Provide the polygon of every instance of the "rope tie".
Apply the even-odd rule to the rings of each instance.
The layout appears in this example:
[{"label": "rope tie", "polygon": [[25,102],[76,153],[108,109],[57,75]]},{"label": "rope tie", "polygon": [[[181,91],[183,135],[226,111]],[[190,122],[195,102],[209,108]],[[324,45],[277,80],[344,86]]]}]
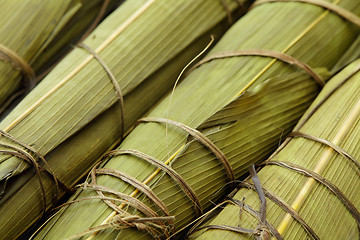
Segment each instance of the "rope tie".
[{"label": "rope tie", "polygon": [[261,5],[265,3],[280,2],[298,2],[310,4],[324,8],[334,13],[348,21],[360,27],[360,18],[355,14],[339,6],[327,1],[321,0],[257,0],[252,6],[252,8]]},{"label": "rope tie", "polygon": [[[157,195],[153,191],[150,187],[136,179],[126,174],[116,170],[111,169],[97,168],[100,163],[97,163],[90,172],[91,180],[92,184],[84,184],[80,185],[84,190],[88,189],[97,191],[98,196],[75,200],[62,205],[60,207],[72,204],[83,200],[96,199],[100,199],[109,207],[114,210],[116,214],[111,218],[109,222],[87,230],[81,233],[75,235],[71,238],[79,237],[99,231],[108,228],[122,229],[131,227],[151,234],[154,238],[159,239],[165,235],[167,237],[174,236],[170,234],[175,230],[173,222],[175,216],[170,216],[167,207]],[[167,173],[173,179],[194,205],[195,212],[199,217],[203,213],[200,201],[198,197],[191,187],[176,171],[166,164],[153,157],[141,152],[137,150],[120,150],[112,150],[103,156],[108,157],[123,155],[129,155],[137,157],[144,160]],[[166,119],[160,118],[143,118],[138,122],[147,122],[168,123],[178,127],[186,132],[203,145],[207,147],[221,162],[226,170],[229,180],[234,184],[234,175],[231,166],[223,153],[207,137],[197,130],[189,127],[181,123]],[[107,188],[96,184],[96,175],[106,175],[114,177],[132,186],[147,196],[165,215],[164,217],[160,216],[146,205],[134,197]],[[140,212],[147,216],[143,217],[136,215],[132,215],[121,208],[128,205],[136,209]],[[104,193],[112,194],[120,198],[115,200],[104,195]],[[265,228],[260,228],[255,231],[262,233]],[[120,206],[116,205],[115,202],[121,202]]]},{"label": "rope tie", "polygon": [[135,228],[141,231],[144,231],[150,233],[156,239],[161,239],[161,235],[169,236],[169,232],[168,230],[163,228],[163,226],[157,224],[154,222],[161,221],[173,221],[173,217],[159,217],[147,218],[143,218],[137,215],[123,216],[120,214],[118,214],[110,220],[109,224],[112,228],[120,230],[122,229],[129,228]]},{"label": "rope tie", "polygon": [[324,186],[329,190],[342,202],[349,212],[354,218],[360,230],[360,213],[349,199],[342,192],[339,188],[324,177],[317,173],[311,170],[290,162],[276,161],[266,161],[260,164],[261,165],[275,165],[289,169],[306,176],[312,178]]},{"label": "rope tie", "polygon": [[[351,78],[360,71],[360,64],[352,70],[346,77],[332,88],[315,106],[311,108],[311,110],[303,116],[293,130],[295,132],[299,131],[308,121],[317,111],[327,100]],[[285,140],[271,155],[268,159],[268,160],[272,159],[289,143],[292,138],[291,136],[288,136]]]},{"label": "rope tie", "polygon": [[114,150],[106,154],[106,156],[115,156],[128,154],[139,158],[148,162],[156,167],[160,168],[162,170],[168,174],[178,185],[187,196],[192,202],[194,205],[195,212],[198,217],[203,214],[202,206],[198,197],[194,191],[188,183],[173,169],[171,167],[156,159],[139,151],[135,150]]},{"label": "rope tie", "polygon": [[[71,239],[100,231],[109,228],[122,229],[131,227],[151,234],[154,238],[159,239],[164,236],[169,237],[174,230],[174,216],[170,216],[169,212],[166,206],[162,201],[149,186],[133,177],[119,171],[113,169],[97,168],[100,163],[98,163],[92,169],[89,174],[90,175],[92,184],[77,185],[85,190],[89,189],[97,192],[97,196],[80,199],[69,202],[58,207],[61,207],[85,200],[94,199],[100,199],[109,207],[114,210],[116,215],[112,215],[109,222],[89,229],[81,233],[72,236]],[[195,212],[199,217],[203,213],[201,204],[198,197],[191,187],[176,171],[166,164],[146,154],[136,150],[120,150],[112,150],[103,156],[106,157],[125,155],[131,155],[144,160],[167,173],[173,179],[194,205]],[[231,183],[234,183],[234,174],[230,164],[224,154],[207,137],[197,130],[189,127],[184,124],[170,120],[161,118],[143,118],[138,122],[146,122],[169,123],[185,131],[200,143],[209,149],[223,164]],[[114,190],[96,184],[97,175],[106,175],[117,178],[122,181],[132,186],[139,191],[147,196],[166,216],[160,216],[154,211],[146,205],[137,199],[132,195],[130,196]],[[130,214],[126,211],[121,209],[127,205],[137,210],[145,215],[145,217]],[[104,193],[114,195],[119,198],[108,197]],[[263,232],[263,228],[258,228],[257,232]],[[115,202],[121,202],[120,206],[116,205]]]},{"label": "rope tie", "polygon": [[[170,216],[168,211],[165,205],[147,185],[130,176],[115,170],[109,169],[97,169],[100,163],[97,163],[89,173],[91,180],[91,185],[86,180],[84,184],[76,185],[85,191],[89,190],[97,192],[97,196],[87,197],[68,202],[57,207],[58,209],[78,202],[95,199],[98,199],[102,201],[109,207],[114,210],[117,214],[112,217],[108,223],[99,225],[72,236],[68,239],[76,239],[92,233],[110,228],[121,230],[121,229],[134,228],[146,232],[151,235],[156,239],[162,239],[164,236],[169,237],[174,228],[174,216]],[[165,216],[159,216],[158,213],[136,198],[132,196],[108,188],[97,184],[96,181],[96,175],[106,175],[115,177],[123,181],[137,189],[147,196],[156,206],[164,212]],[[146,216],[133,215],[122,209],[121,206],[125,206],[127,205],[132,207],[145,215]],[[110,194],[116,196],[117,198],[106,196],[104,193]],[[105,156],[111,156],[118,153],[110,152]],[[120,207],[114,203],[121,203]]]},{"label": "rope tie", "polygon": [[[29,164],[35,167],[36,174],[38,178],[40,189],[42,193],[43,207],[42,214],[44,214],[46,210],[47,206],[46,201],[46,193],[43,182],[41,174],[44,174],[55,183],[56,191],[53,202],[56,202],[59,198],[60,187],[66,191],[71,192],[71,188],[67,186],[58,179],[49,164],[46,160],[37,150],[30,146],[22,142],[3,130],[0,130],[0,137],[3,137],[9,141],[16,144],[21,147],[15,146],[10,144],[0,143],[0,146],[11,150],[0,150],[0,155],[8,155],[16,157],[25,161]],[[44,164],[46,168],[45,168],[38,163],[38,159]],[[10,178],[12,176],[11,174],[6,176],[6,178]]]},{"label": "rope tie", "polygon": [[214,60],[228,58],[243,56],[253,56],[268,57],[280,60],[291,65],[296,66],[305,71],[311,76],[320,87],[323,87],[325,84],[325,82],[320,75],[317,74],[311,67],[297,59],[287,54],[280,52],[271,50],[251,49],[244,49],[242,50],[238,50],[223,52],[216,53],[208,57],[204,58],[192,67],[187,74],[188,74],[195,69],[204,64]]},{"label": "rope tie", "polygon": [[258,225],[253,229],[249,229],[238,226],[222,225],[207,225],[199,228],[195,228],[199,225],[205,220],[205,218],[201,219],[195,226],[191,228],[188,234],[203,229],[215,229],[229,231],[242,234],[250,234],[254,236],[258,240],[268,240],[272,236],[279,240],[283,240],[283,238],[280,234],[266,219],[266,201],[265,194],[258,177],[254,165],[253,165],[248,168],[252,179],[255,185],[250,185],[258,194],[260,201],[260,208],[258,212],[247,205],[242,201],[230,198],[219,204],[210,212],[212,212],[217,208],[221,206],[225,203],[230,203],[236,205],[240,207],[240,214],[243,209],[259,220]]},{"label": "rope tie", "polygon": [[121,127],[120,131],[121,136],[121,140],[123,140],[125,131],[124,102],[123,95],[120,86],[111,70],[104,60],[100,57],[101,56],[84,43],[80,43],[76,45],[78,46],[77,47],[84,49],[94,57],[103,68],[106,72],[108,76],[110,79],[115,91],[117,99],[119,103],[120,109]]},{"label": "rope tie", "polygon": [[[227,20],[230,26],[231,25],[234,23],[231,10],[226,0],[221,0],[221,3],[225,11],[227,16]],[[245,14],[246,10],[247,12],[247,7],[243,6],[246,5],[240,0],[235,0],[236,3],[239,9],[240,14]]]},{"label": "rope tie", "polygon": [[230,183],[234,183],[235,179],[234,172],[231,166],[224,153],[209,139],[203,134],[199,131],[188,126],[182,123],[178,122],[169,119],[161,118],[150,117],[146,118],[143,118],[137,121],[140,122],[148,122],[163,123],[167,123],[177,127],[188,133],[190,135],[197,141],[204,146],[210,150],[219,160],[223,165],[226,171],[228,179]]},{"label": "rope tie", "polygon": [[258,194],[261,205],[259,210],[260,216],[259,224],[258,225],[255,229],[260,231],[258,234],[257,239],[269,239],[270,235],[269,229],[267,228],[266,223],[266,209],[267,205],[265,195],[259,179],[256,172],[255,167],[255,165],[251,165],[248,169],[249,169],[250,175],[255,186],[256,191]]},{"label": "rope tie", "polygon": [[[169,236],[173,228],[174,222],[173,224],[174,217],[169,215],[169,212],[166,206],[162,201],[147,185],[132,177],[118,171],[110,169],[96,169],[99,164],[96,164],[90,173],[92,181],[96,184],[96,175],[107,175],[115,177],[123,181],[137,189],[146,195],[165,215],[165,217],[161,217],[146,205],[135,198],[130,196],[127,197],[128,205],[135,207],[138,210],[145,213],[146,217],[142,217],[135,215],[131,215],[107,199],[102,200],[110,207],[118,213],[110,221],[108,227],[119,229],[133,227],[146,232],[156,238],[162,235]],[[96,189],[100,198],[104,198],[105,196],[103,192],[106,188],[101,189],[101,188]],[[126,199],[125,194],[111,190],[107,192],[113,193],[125,199]],[[159,231],[160,228],[163,231]]]},{"label": "rope tie", "polygon": [[360,163],[350,154],[345,150],[339,146],[325,139],[320,138],[315,136],[309,135],[309,134],[297,131],[293,131],[293,132],[289,134],[289,137],[303,138],[317,142],[327,146],[334,150],[336,152],[343,156],[349,160],[356,166],[359,171],[360,169]]},{"label": "rope tie", "polygon": [[[301,217],[297,212],[297,211],[292,208],[289,204],[280,198],[280,197],[273,193],[263,187],[263,190],[266,197],[275,203],[292,216],[304,229],[312,238],[316,240],[320,240],[320,239],[315,232]],[[251,190],[256,191],[256,189],[254,185],[247,182],[242,181],[239,183],[239,187],[251,189]]]},{"label": "rope tie", "polygon": [[28,62],[27,62],[15,52],[10,49],[4,45],[0,43],[0,60],[10,63],[14,69],[19,71],[26,77],[24,78],[28,80],[28,88],[31,89],[35,86],[35,73],[31,66],[30,66]]}]

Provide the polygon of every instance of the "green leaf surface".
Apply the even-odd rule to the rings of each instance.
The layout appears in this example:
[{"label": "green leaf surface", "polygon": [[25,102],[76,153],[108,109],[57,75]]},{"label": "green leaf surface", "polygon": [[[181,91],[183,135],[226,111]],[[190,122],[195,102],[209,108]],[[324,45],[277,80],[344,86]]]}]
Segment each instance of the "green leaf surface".
[{"label": "green leaf surface", "polygon": [[[84,42],[98,53],[107,64],[121,87],[125,104],[125,131],[128,131],[141,116],[172,87],[181,69],[207,45],[210,39],[210,35],[215,34],[217,39],[228,27],[227,16],[221,1],[211,1],[199,0],[194,2],[185,0],[160,1],[132,0],[124,3],[94,30]],[[0,123],[0,129],[5,130],[20,141],[30,145],[44,156],[60,181],[69,186],[74,186],[106,151],[119,141],[121,121],[119,105],[112,83],[101,65],[86,50],[76,48],[63,59],[31,93]],[[0,232],[0,239],[15,238],[39,218],[42,210],[42,195],[34,168],[21,159],[7,155],[0,155],[0,177],[3,191],[0,201],[0,216],[8,216],[0,219],[0,225],[4,226]],[[51,201],[55,193],[54,183],[43,175],[44,185],[48,208],[52,205]],[[227,1],[232,11],[238,10],[238,4],[233,1]],[[7,139],[0,137],[0,144],[8,143]],[[7,150],[3,146],[0,150]]]},{"label": "green leaf surface", "polygon": [[[0,32],[0,43],[14,52],[32,67],[38,77],[48,68],[70,49],[70,44],[78,40],[94,21],[97,17],[103,2],[99,0],[91,1],[74,0],[56,1],[43,1],[39,0],[31,1],[23,1],[17,0],[13,1],[3,0],[0,3],[0,21],[2,21]],[[19,70],[14,68],[10,63],[0,60],[0,114],[17,92],[29,87],[29,81]],[[108,10],[112,8],[117,4],[115,0],[111,0],[108,6]],[[30,81],[36,81],[36,78]]]},{"label": "green leaf surface", "polygon": [[[160,102],[148,113],[148,117],[168,118],[195,128],[203,127],[203,131],[225,154],[238,177],[244,173],[247,166],[265,159],[278,145],[281,137],[289,132],[314,99],[319,89],[314,80],[296,67],[267,57],[241,56],[211,61],[195,69],[178,85],[173,94],[168,96]],[[264,4],[254,8],[238,21],[209,53],[209,56],[220,52],[244,49],[261,49],[279,51],[290,55],[306,63],[314,68],[320,67],[331,69],[356,38],[360,30],[337,15],[314,5],[294,2]],[[209,150],[195,142],[191,142],[186,132],[174,126],[161,123],[140,123],[121,144],[120,149],[136,149],[168,164],[189,184],[198,196],[205,210],[224,194],[223,187],[227,180],[226,174],[222,165]],[[148,177],[157,169],[144,161],[133,156],[117,156],[106,159],[101,167],[120,171],[147,183],[167,206],[171,215],[175,216],[175,227],[179,229],[196,217],[193,204],[172,179],[161,171],[148,181]],[[100,199],[76,203],[65,208],[47,224],[37,235],[37,239],[66,238],[108,222],[114,214]],[[111,228],[82,239],[151,239],[151,236],[134,228],[128,228],[120,230]],[[144,196],[136,194],[133,187],[111,176],[97,176],[97,184],[128,194],[133,194],[149,206],[160,213],[159,209]],[[360,13],[360,4],[353,1],[343,0],[339,5],[358,14]],[[90,191],[79,191],[72,198],[76,199],[97,195]],[[239,108],[234,122],[232,116],[228,116],[230,107],[238,104]],[[125,207],[130,214],[141,214],[129,207]],[[239,110],[242,103],[245,109]]]},{"label": "green leaf surface", "polygon": [[[323,185],[315,181],[310,186],[306,185],[310,179],[299,173],[282,167],[269,165],[264,167],[258,174],[262,186],[293,207],[304,221],[313,229],[320,239],[357,239],[359,235],[359,229],[354,218],[339,198]],[[360,60],[356,60],[330,80],[311,107],[304,116],[308,115],[321,100],[339,83],[349,76],[353,76],[329,98],[320,107],[306,122],[298,131],[327,140],[342,148],[356,159],[360,158],[360,154],[358,146],[359,142],[360,126],[359,103],[360,81]],[[294,163],[316,172],[338,187],[343,194],[352,202],[355,208],[359,211],[360,207],[359,193],[360,189],[360,169],[349,159],[332,150],[329,146],[304,138],[292,138],[288,144],[284,147],[273,157],[273,161],[284,161]],[[286,239],[311,239],[303,227],[293,218],[284,220],[286,213],[282,208],[267,197],[267,205],[266,218],[282,235]],[[258,220],[243,212],[239,219],[239,207],[229,204],[217,215],[204,225],[227,225],[253,229],[257,226]],[[202,230],[190,236],[189,239],[254,239],[249,235],[241,234],[228,231],[216,230]],[[242,188],[235,194],[234,199],[243,201],[258,212],[259,206],[259,198],[256,192],[250,189]],[[300,192],[305,196],[301,204],[295,204],[295,199],[299,198]],[[247,181],[252,184],[251,180]]]}]

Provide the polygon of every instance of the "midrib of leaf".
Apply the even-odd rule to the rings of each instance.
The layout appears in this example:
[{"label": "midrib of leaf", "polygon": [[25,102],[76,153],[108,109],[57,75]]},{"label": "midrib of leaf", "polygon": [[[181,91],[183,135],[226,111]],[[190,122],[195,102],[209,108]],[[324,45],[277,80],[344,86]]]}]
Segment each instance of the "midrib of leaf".
[{"label": "midrib of leaf", "polygon": [[[6,131],[10,131],[12,129],[30,114],[43,102],[54,93],[63,86],[92,60],[94,56],[89,55],[82,63],[76,66],[76,68],[72,71],[56,85],[40,98],[12,122],[2,130]],[[156,1],[154,0],[149,0],[140,8],[127,20],[114,31],[112,35],[111,35],[97,48],[95,50],[96,53],[99,53],[114,40],[115,40],[118,35],[122,32],[132,23],[145,11]]]},{"label": "midrib of leaf", "polygon": [[[312,29],[324,18],[328,15],[330,11],[326,10],[312,23],[302,32],[281,52],[286,53],[290,49],[308,33]],[[277,59],[273,59],[270,63],[263,68],[244,88],[240,90],[240,92],[233,97],[233,100],[242,94],[250,87],[276,62],[277,62]],[[167,165],[169,165],[183,149],[186,145],[184,144],[172,155],[164,162]],[[142,182],[145,184],[147,184],[161,172],[161,169],[157,169]],[[118,212],[114,211],[107,216],[101,224],[107,224]],[[95,232],[89,236],[86,240],[94,239],[98,232]],[[132,197],[134,197],[139,193],[139,189],[135,189],[131,194]],[[332,4],[339,4],[342,0],[335,0]],[[118,206],[121,209],[127,205],[123,204]]]}]

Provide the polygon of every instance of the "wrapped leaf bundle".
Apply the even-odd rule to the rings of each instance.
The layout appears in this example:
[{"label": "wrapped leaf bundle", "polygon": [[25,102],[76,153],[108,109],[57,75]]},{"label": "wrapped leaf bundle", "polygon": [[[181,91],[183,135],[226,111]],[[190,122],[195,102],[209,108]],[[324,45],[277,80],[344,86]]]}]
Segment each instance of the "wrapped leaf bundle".
[{"label": "wrapped leaf bundle", "polygon": [[[4,0],[0,2],[0,14],[2,22],[0,30],[0,114],[12,99],[22,93],[36,83],[35,75],[39,75],[46,68],[50,66],[59,56],[70,48],[70,44],[77,40],[94,24],[98,23],[105,11],[115,4],[116,0],[108,1],[99,0],[91,1],[77,0],[55,1],[44,1],[40,0],[30,1],[12,1]],[[26,84],[25,89],[18,91],[22,84]]]},{"label": "wrapped leaf bundle", "polygon": [[[360,187],[360,151],[358,147],[360,136],[360,60],[357,60],[331,79],[296,127],[288,140],[264,163],[265,167],[261,169],[254,181],[248,180],[240,184],[241,188],[233,197],[232,204],[228,204],[219,214],[206,224],[206,231],[196,238],[195,232],[190,239],[254,239],[251,235],[272,234],[279,239],[355,239],[359,238],[360,214],[360,201],[359,197]],[[260,181],[259,189],[263,189],[263,193],[255,188],[256,179]],[[262,211],[258,210],[260,205],[266,206]],[[260,195],[264,197],[265,201],[259,202]],[[260,215],[264,216],[264,220],[259,220]],[[246,234],[243,229],[249,229]]]},{"label": "wrapped leaf bundle", "polygon": [[[297,3],[271,3],[255,7],[235,24],[211,51],[176,88],[173,93],[157,104],[130,134],[123,141],[119,149],[109,152],[103,163],[90,171],[91,180],[86,181],[68,204],[36,234],[37,239],[81,238],[92,239],[145,239],[170,237],[174,226],[179,229],[207,209],[224,194],[224,185],[242,175],[250,164],[262,160],[277,147],[281,135],[289,132],[317,95],[319,88],[315,79],[320,79],[319,74],[326,77],[326,70],[319,70],[316,75],[304,62],[313,67],[325,67],[330,69],[351,44],[357,36],[356,26],[333,12],[311,4]],[[341,3],[344,8],[360,14],[360,5],[349,0]]]},{"label": "wrapped leaf bundle", "polygon": [[[60,195],[64,194],[64,188],[73,186],[120,137],[159,99],[171,88],[182,68],[208,44],[211,34],[219,35],[228,28],[227,12],[220,1],[199,0],[194,2],[185,0],[158,1],[148,0],[126,1],[100,25],[93,32],[85,41],[81,48],[76,48],[59,63],[47,76],[0,124],[1,133],[0,177],[1,185],[0,216],[7,216],[0,218],[0,239],[14,238],[40,217],[42,211],[50,207],[57,187]],[[234,11],[239,9],[237,1],[227,1],[227,8]],[[45,166],[44,157],[50,167]]]}]

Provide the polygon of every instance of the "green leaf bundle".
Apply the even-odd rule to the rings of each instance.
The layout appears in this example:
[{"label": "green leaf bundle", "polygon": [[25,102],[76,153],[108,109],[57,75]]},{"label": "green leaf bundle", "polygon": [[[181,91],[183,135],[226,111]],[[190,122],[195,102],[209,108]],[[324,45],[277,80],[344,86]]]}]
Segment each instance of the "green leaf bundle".
[{"label": "green leaf bundle", "polygon": [[[178,229],[196,218],[196,215],[207,209],[224,194],[224,185],[230,186],[229,179],[240,177],[250,164],[263,160],[278,146],[280,137],[290,131],[318,94],[319,88],[313,77],[300,68],[275,58],[258,56],[236,56],[237,51],[245,51],[251,49],[271,50],[287,54],[315,68],[324,67],[330,69],[357,37],[359,29],[351,23],[333,12],[308,3],[286,2],[279,2],[260,5],[254,8],[238,21],[209,53],[207,58],[214,60],[202,64],[192,71],[177,87],[174,92],[158,103],[126,138],[117,151],[112,151],[102,164],[91,172],[91,179],[71,199],[76,202],[65,207],[36,235],[36,239],[78,238],[91,239],[145,239],[166,237],[172,234],[168,230],[174,226]],[[356,14],[360,14],[360,5],[351,0],[344,0],[339,5]],[[328,71],[319,68],[316,72],[325,78]],[[214,54],[223,59],[211,58]],[[142,201],[144,205],[139,204],[138,200]],[[225,158],[231,166],[230,170]]]},{"label": "green leaf bundle", "polygon": [[[165,1],[143,0],[132,0],[124,3],[96,28],[84,42],[88,46],[104,61],[121,88],[124,102],[124,122],[122,122],[121,108],[109,74],[94,56],[82,48],[76,48],[63,59],[47,76],[0,124],[0,129],[5,131],[13,137],[28,146],[24,148],[3,136],[0,137],[0,178],[1,184],[0,217],[0,239],[15,238],[39,218],[44,208],[48,209],[53,204],[52,200],[55,193],[55,185],[51,176],[41,173],[42,187],[35,171],[37,163],[30,164],[21,158],[40,160],[43,155],[51,169],[43,165],[49,175],[52,171],[60,183],[71,187],[84,176],[100,157],[120,139],[123,123],[125,132],[158,100],[172,87],[181,69],[208,44],[211,34],[221,35],[229,26],[227,12],[220,1],[200,0],[196,1],[178,0]],[[228,10],[234,11],[240,9],[236,1],[225,1]],[[43,193],[46,194],[46,206],[44,206]],[[59,194],[64,195],[63,188]]]},{"label": "green leaf bundle", "polygon": [[[269,161],[257,175],[265,192],[266,202],[266,220],[281,234],[284,239],[355,239],[359,238],[360,210],[360,201],[359,197],[360,187],[360,152],[358,147],[360,135],[360,60],[356,60],[330,80],[313,104],[295,128],[298,133],[289,138],[271,158],[272,165]],[[237,226],[248,229],[255,229],[260,220],[248,213],[250,208],[259,211],[260,202],[256,190],[246,187],[253,184],[251,180],[247,180],[244,187],[239,190],[232,198],[248,206],[242,207],[235,204],[229,204],[215,217],[204,225],[221,226],[230,226],[232,230],[209,229],[202,233],[194,233],[189,239],[253,239],[250,234],[236,233]],[[308,169],[320,175],[319,180],[283,166],[279,166],[275,164],[284,163],[299,169]],[[305,224],[293,217],[277,202],[284,203],[291,209],[303,220]],[[320,182],[321,178],[325,183]],[[293,164],[301,166],[297,167]]]},{"label": "green leaf bundle", "polygon": [[30,1],[14,1],[2,0],[0,3],[1,28],[0,29],[0,114],[12,99],[32,87],[37,81],[42,72],[58,59],[63,54],[70,49],[70,44],[78,40],[91,26],[100,20],[106,9],[101,7],[112,8],[116,1],[105,1],[100,0],[90,1],[77,0],[55,1],[44,1],[40,0]]}]

